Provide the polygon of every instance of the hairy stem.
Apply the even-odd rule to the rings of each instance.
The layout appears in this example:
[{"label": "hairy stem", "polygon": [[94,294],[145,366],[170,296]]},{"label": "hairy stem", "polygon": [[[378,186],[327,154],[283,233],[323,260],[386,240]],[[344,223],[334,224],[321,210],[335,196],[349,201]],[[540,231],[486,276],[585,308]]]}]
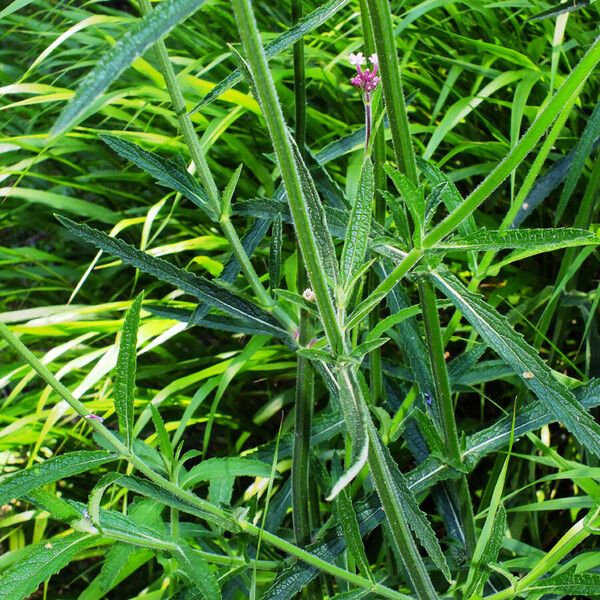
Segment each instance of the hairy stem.
[{"label": "hairy stem", "polygon": [[[297,363],[295,397],[295,418],[291,476],[292,504],[292,517],[296,544],[302,548],[310,544],[313,525],[310,518],[315,512],[313,501],[315,496],[314,483],[310,477],[310,455],[311,447],[310,440],[314,398],[314,370],[310,361],[303,357],[298,357]],[[293,45],[295,116],[295,140],[302,156],[305,152],[306,138],[306,88],[303,39]],[[301,346],[307,345],[311,338],[311,325],[309,312],[301,309],[298,341]],[[300,293],[308,286],[308,278],[306,269],[301,257],[301,249],[297,247],[297,286]],[[292,0],[291,10],[292,26],[302,18],[302,0]],[[312,581],[304,592],[306,598],[310,600],[320,598],[318,579]]]}]

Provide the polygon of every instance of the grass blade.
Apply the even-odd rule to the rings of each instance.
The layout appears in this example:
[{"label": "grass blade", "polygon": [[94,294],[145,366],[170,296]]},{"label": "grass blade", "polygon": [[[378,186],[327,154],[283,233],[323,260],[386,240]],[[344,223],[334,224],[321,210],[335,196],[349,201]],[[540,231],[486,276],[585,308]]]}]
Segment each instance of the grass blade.
[{"label": "grass blade", "polygon": [[74,125],[103,92],[108,88],[131,63],[153,44],[162,38],[178,24],[196,11],[204,4],[207,0],[164,0],[149,14],[132,25],[124,36],[117,42],[113,48],[104,54],[96,65],[84,78],[78,86],[74,96],[65,107],[54,124],[51,135],[56,137]]}]

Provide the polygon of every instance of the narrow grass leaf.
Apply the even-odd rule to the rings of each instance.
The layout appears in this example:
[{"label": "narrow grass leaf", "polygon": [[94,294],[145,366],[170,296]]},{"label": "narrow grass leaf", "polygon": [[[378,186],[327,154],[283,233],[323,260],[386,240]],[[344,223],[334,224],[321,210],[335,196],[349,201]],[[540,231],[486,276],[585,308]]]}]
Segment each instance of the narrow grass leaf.
[{"label": "narrow grass leaf", "polygon": [[355,201],[352,207],[341,257],[341,282],[343,286],[363,264],[367,250],[371,223],[372,207],[374,195],[374,181],[373,166],[371,160],[367,157],[363,162]]},{"label": "narrow grass leaf", "polygon": [[515,331],[501,315],[478,296],[470,292],[449,272],[442,274],[433,271],[432,278],[437,287],[450,299],[486,342],[519,376],[523,382],[539,399],[553,415],[569,429],[590,452],[600,457],[600,426],[581,406],[574,397],[573,393],[554,379],[549,368],[534,349],[526,343],[522,336]]},{"label": "narrow grass leaf", "polygon": [[4,18],[17,11],[25,7],[33,2],[35,0],[14,0],[0,12],[0,19]]},{"label": "narrow grass leaf", "polygon": [[117,459],[114,453],[106,451],[76,451],[48,459],[27,469],[23,469],[5,476],[0,481],[0,504],[5,504],[14,498],[20,498],[34,490],[46,484],[88,471],[98,466]]},{"label": "narrow grass leaf", "polygon": [[30,597],[38,588],[40,584],[45,581],[75,559],[78,553],[95,543],[98,536],[91,536],[87,534],[73,533],[61,538],[52,538],[51,542],[41,543],[36,546],[30,546],[28,554],[19,561],[0,574],[0,598],[15,600],[23,600]]},{"label": "narrow grass leaf", "polygon": [[565,182],[554,216],[554,224],[557,225],[561,220],[565,209],[570,198],[583,171],[586,159],[591,152],[595,144],[600,137],[600,102],[598,102],[583,131],[575,149]]},{"label": "narrow grass leaf", "polygon": [[120,433],[124,436],[127,447],[131,448],[133,442],[134,398],[137,358],[137,337],[140,318],[141,305],[145,296],[141,292],[133,302],[125,317],[121,337],[115,373],[114,394],[115,409],[118,417]]},{"label": "narrow grass leaf", "polygon": [[56,137],[74,125],[97,99],[137,57],[141,56],[148,48],[161,39],[178,24],[188,17],[205,4],[206,0],[165,0],[147,15],[129,27],[126,34],[108,51],[104,54],[94,67],[79,84],[74,96],[65,107],[56,121],[52,130],[52,136]]}]

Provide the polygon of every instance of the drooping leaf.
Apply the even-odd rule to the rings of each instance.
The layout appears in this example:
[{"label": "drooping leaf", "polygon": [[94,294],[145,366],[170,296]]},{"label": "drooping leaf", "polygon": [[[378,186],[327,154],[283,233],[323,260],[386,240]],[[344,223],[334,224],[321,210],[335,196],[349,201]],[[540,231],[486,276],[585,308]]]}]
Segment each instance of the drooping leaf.
[{"label": "drooping leaf", "polygon": [[40,584],[74,560],[77,554],[95,543],[98,536],[78,533],[73,533],[61,538],[52,538],[50,542],[44,542],[34,546],[30,546],[28,554],[16,563],[0,574],[0,598],[14,600],[23,600],[30,597],[37,589]]},{"label": "drooping leaf", "polygon": [[360,268],[364,260],[368,246],[374,193],[374,181],[373,168],[370,158],[367,157],[363,163],[355,200],[353,204],[346,232],[344,246],[342,251],[340,271],[342,286],[350,279],[356,270]]},{"label": "drooping leaf", "polygon": [[54,124],[52,135],[57,136],[72,126],[95,104],[98,98],[136,58],[142,55],[147,49],[202,6],[207,0],[165,0],[147,15],[130,26],[124,36],[109,50],[101,58],[94,67],[79,84],[74,96],[65,107]]},{"label": "drooping leaf", "polygon": [[41,486],[65,478],[82,473],[118,458],[114,453],[100,450],[101,451],[77,451],[47,459],[27,469],[23,469],[5,476],[0,481],[0,504],[5,504],[15,498],[20,498]]},{"label": "drooping leaf", "polygon": [[554,379],[549,368],[534,349],[517,333],[497,311],[478,296],[470,292],[453,276],[448,271],[443,274],[432,272],[432,278],[437,287],[450,299],[486,342],[513,369],[523,382],[558,420],[562,421],[578,440],[591,452],[600,457],[600,426],[581,406],[574,397],[573,393]]},{"label": "drooping leaf", "polygon": [[122,475],[116,472],[109,472],[102,476],[93,488],[89,495],[87,508],[90,519],[95,526],[100,527],[100,507],[103,495],[107,488],[118,482]]},{"label": "drooping leaf", "polygon": [[210,205],[207,195],[191,174],[181,166],[168,159],[162,157],[120,137],[105,134],[100,136],[105,143],[121,157],[127,159],[144,171],[156,178],[158,184],[178,192],[190,200],[207,214],[213,220],[217,220],[218,216]]},{"label": "drooping leaf", "polygon": [[140,293],[133,302],[126,315],[123,326],[115,372],[114,401],[119,423],[119,429],[126,441],[127,445],[130,449],[133,441],[134,407],[134,397],[137,357],[137,336],[139,324],[141,307],[145,294]]},{"label": "drooping leaf", "polygon": [[339,388],[339,401],[347,430],[351,439],[352,449],[350,464],[339,479],[334,484],[326,500],[331,501],[357,476],[367,461],[369,449],[369,440],[367,430],[367,422],[366,407],[357,389],[358,383],[349,368],[342,368],[339,372],[338,380]]},{"label": "drooping leaf", "polygon": [[102,232],[82,224],[78,224],[63,217],[57,216],[58,220],[76,236],[82,240],[118,257],[124,262],[156,277],[160,280],[175,286],[212,306],[239,318],[252,321],[261,327],[268,329],[272,335],[287,337],[287,333],[281,329],[273,317],[255,305],[203,277],[199,277],[188,271],[181,269],[162,259],[154,257],[143,252],[119,239],[111,237]]}]

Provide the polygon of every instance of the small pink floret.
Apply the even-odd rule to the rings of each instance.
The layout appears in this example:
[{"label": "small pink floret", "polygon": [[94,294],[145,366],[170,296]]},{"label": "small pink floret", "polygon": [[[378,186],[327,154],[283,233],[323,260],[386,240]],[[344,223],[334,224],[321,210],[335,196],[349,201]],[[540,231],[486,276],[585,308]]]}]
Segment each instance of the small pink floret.
[{"label": "small pink floret", "polygon": [[362,52],[361,52],[354,54],[355,53],[350,53],[348,59],[349,57],[349,62],[354,66],[361,66],[365,64],[366,60]]},{"label": "small pink floret", "polygon": [[375,66],[378,66],[378,57],[376,53],[373,53],[369,58],[370,63]]}]

